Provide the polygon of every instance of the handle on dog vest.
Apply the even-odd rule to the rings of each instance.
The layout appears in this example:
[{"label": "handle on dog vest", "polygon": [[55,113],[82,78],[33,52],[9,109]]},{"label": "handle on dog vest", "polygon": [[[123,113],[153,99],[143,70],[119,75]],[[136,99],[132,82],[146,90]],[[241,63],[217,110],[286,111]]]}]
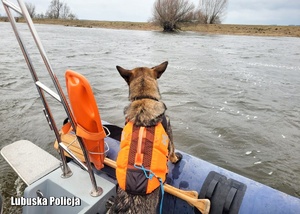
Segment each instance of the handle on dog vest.
[{"label": "handle on dog vest", "polygon": [[144,154],[142,152],[142,146],[143,140],[146,136],[146,134],[145,127],[140,127],[139,131],[139,135],[137,147],[137,152],[135,156],[135,165],[140,166],[142,166],[143,162],[143,158]]}]

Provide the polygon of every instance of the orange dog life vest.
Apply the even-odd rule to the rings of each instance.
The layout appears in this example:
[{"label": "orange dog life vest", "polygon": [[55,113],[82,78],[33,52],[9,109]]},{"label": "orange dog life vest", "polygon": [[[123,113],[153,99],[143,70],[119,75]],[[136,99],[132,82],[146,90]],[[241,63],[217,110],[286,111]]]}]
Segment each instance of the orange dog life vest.
[{"label": "orange dog life vest", "polygon": [[[141,195],[148,194],[155,190],[160,184],[159,180],[154,177],[150,179],[148,177],[150,170],[164,182],[168,171],[167,163],[168,159],[168,149],[169,139],[161,122],[155,126],[149,127],[140,127],[134,126],[132,122],[128,122],[123,129],[119,153],[116,161],[117,165],[116,174],[119,186],[128,193]],[[142,165],[147,171],[140,169]],[[145,174],[145,173],[147,173],[147,178]]]}]

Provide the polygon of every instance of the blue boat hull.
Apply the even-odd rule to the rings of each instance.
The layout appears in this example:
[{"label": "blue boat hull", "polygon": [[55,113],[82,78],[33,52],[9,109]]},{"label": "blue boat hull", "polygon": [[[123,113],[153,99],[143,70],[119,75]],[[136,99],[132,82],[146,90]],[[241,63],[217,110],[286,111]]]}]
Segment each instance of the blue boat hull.
[{"label": "blue boat hull", "polygon": [[[177,165],[169,165],[170,172],[168,176],[171,181],[173,186],[178,187],[182,186],[183,183],[188,185],[185,189],[193,189],[199,192],[206,178],[211,171],[217,172],[227,177],[228,178],[236,180],[246,185],[246,190],[238,213],[245,214],[273,214],[277,213],[296,214],[300,214],[300,199],[295,197],[290,196],[284,193],[257,182],[232,172],[195,157],[182,152],[183,156],[183,160]],[[166,199],[165,208],[172,213],[193,213],[193,210],[184,202],[177,200],[178,201],[171,200],[172,196],[166,196],[171,199]],[[214,204],[212,201],[211,209],[214,209]]]},{"label": "blue boat hull", "polygon": [[[237,210],[227,210],[227,213],[254,214],[300,214],[300,199],[289,195],[257,182],[225,169],[217,166],[181,151],[183,158],[179,163],[175,164],[169,163],[169,171],[167,179],[167,183],[183,190],[196,190],[199,194],[210,172],[214,172],[231,180],[234,180],[243,184],[245,190],[242,197],[240,199],[240,203]],[[180,214],[189,213],[194,213],[194,208],[192,207],[186,202],[176,197],[166,193],[164,199],[163,209],[164,213],[176,213]],[[117,154],[119,150],[119,142],[115,136],[115,139],[111,138],[108,138],[107,142],[110,147],[110,149],[107,155],[110,159],[116,160]],[[211,201],[211,213],[223,213],[218,211],[221,205],[214,201]],[[114,169],[106,167],[106,171],[114,178]]]}]

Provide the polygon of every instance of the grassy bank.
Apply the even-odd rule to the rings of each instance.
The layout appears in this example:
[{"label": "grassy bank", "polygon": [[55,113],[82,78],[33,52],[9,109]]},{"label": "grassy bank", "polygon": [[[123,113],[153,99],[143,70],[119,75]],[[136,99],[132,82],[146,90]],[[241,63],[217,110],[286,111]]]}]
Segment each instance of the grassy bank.
[{"label": "grassy bank", "polygon": [[[243,25],[221,24],[206,25],[200,24],[186,24],[181,27],[181,31],[191,31],[203,33],[214,34],[237,35],[267,36],[281,36],[296,37],[300,37],[300,26],[287,26],[265,25]],[[109,21],[78,20],[66,20],[44,19],[33,19],[34,23],[43,24],[55,24],[59,25],[70,26],[96,28],[126,29],[133,30],[155,30],[159,31],[163,29],[158,26],[156,26],[151,23],[131,22]],[[7,21],[7,18],[0,17],[0,21]],[[23,20],[19,18],[18,22],[23,22]]]}]

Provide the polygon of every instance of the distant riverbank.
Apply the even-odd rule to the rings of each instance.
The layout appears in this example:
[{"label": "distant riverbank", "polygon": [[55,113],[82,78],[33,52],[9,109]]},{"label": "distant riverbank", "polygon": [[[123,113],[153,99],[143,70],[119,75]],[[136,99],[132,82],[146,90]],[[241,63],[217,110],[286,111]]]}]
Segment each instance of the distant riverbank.
[{"label": "distant riverbank", "polygon": [[[181,27],[181,31],[191,31],[203,33],[213,34],[236,35],[266,36],[277,36],[296,37],[300,37],[300,26],[288,26],[266,25],[244,25],[222,24],[210,24],[212,25],[197,24],[189,23],[191,24],[186,24]],[[82,20],[72,20],[50,19],[33,19],[33,22],[39,24],[54,24],[68,26],[95,28],[125,29],[132,30],[150,30],[161,31],[162,28],[151,23],[147,22],[132,22],[110,21],[104,21]],[[7,21],[7,18],[3,17],[0,17],[0,21]],[[18,22],[22,22],[25,20],[19,19]]]}]

